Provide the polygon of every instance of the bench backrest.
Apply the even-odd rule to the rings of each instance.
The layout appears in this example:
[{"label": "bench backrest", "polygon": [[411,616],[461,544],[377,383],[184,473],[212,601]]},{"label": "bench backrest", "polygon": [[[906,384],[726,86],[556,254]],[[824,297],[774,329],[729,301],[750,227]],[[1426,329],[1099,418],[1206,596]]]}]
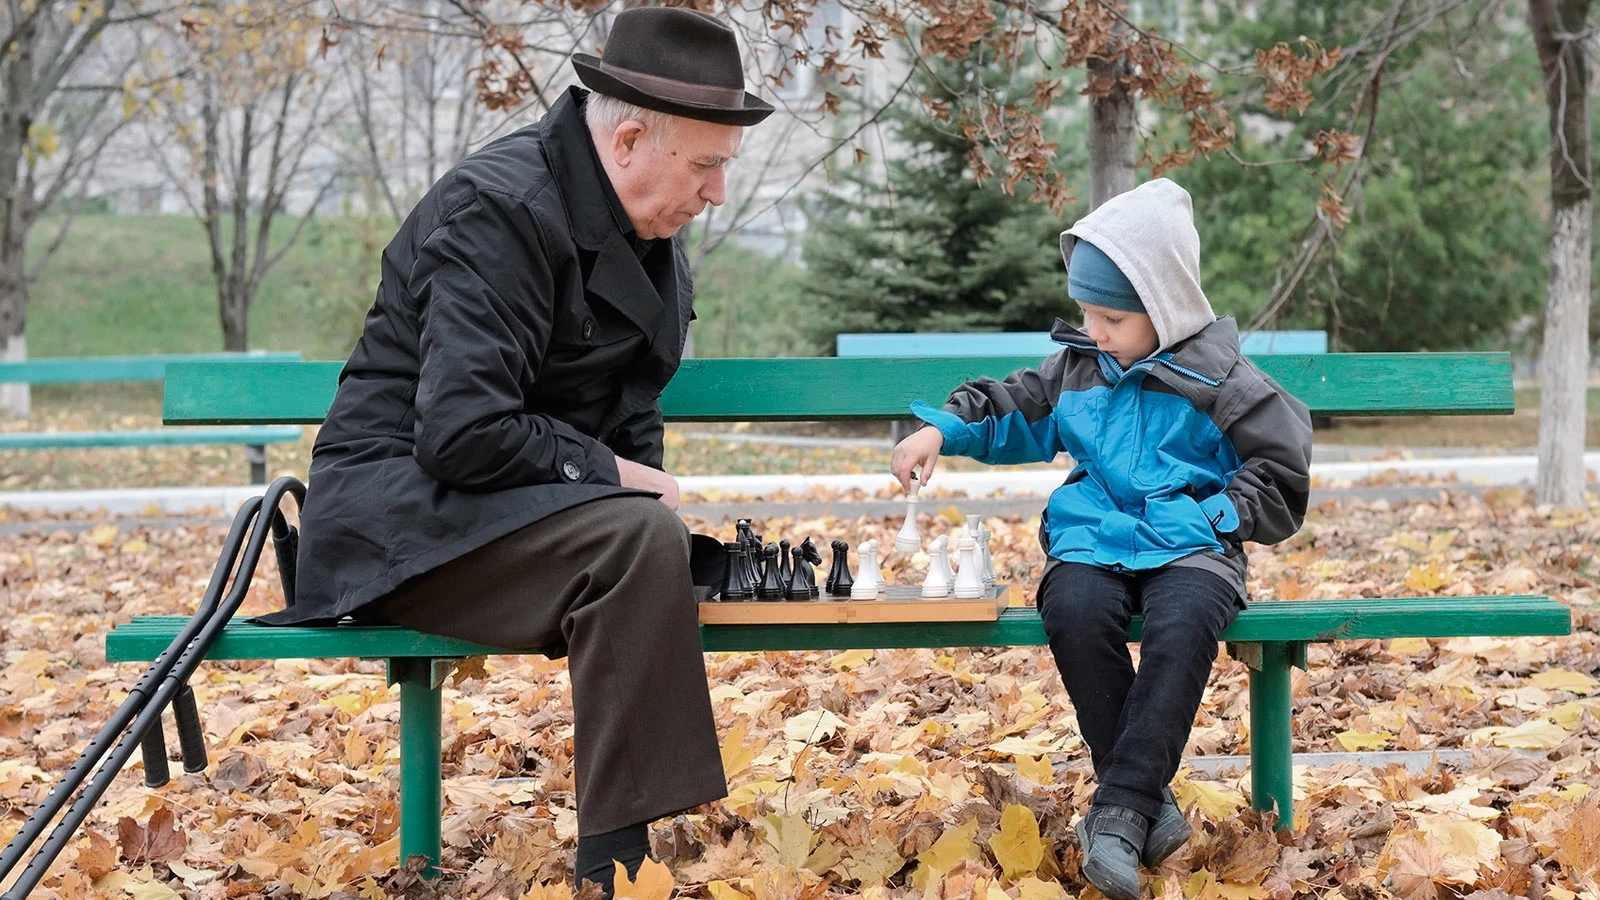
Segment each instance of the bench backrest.
[{"label": "bench backrest", "polygon": [[[957,383],[984,375],[1000,378],[1019,367],[1037,365],[1036,357],[687,359],[661,397],[664,416],[673,421],[753,421],[905,418],[912,399],[938,404]],[[1261,357],[1256,363],[1318,415],[1510,414],[1514,409],[1510,354],[1502,352],[1463,353],[1323,354]],[[333,399],[342,362],[261,363],[172,363],[165,384],[164,421],[169,424],[315,424],[322,421]]]},{"label": "bench backrest", "polygon": [[[840,357],[1031,356],[1042,358],[1060,347],[1050,339],[1049,332],[941,333],[842,333],[836,336],[836,354]],[[1276,354],[1311,354],[1328,352],[1328,339],[1326,331],[1258,331],[1241,334],[1241,349],[1248,356]]]},{"label": "bench backrest", "polygon": [[17,383],[40,384],[127,381],[162,381],[168,364],[179,362],[293,362],[302,359],[299,351],[250,351],[243,353],[165,354],[136,356],[39,358],[21,361],[0,362],[0,383]]}]

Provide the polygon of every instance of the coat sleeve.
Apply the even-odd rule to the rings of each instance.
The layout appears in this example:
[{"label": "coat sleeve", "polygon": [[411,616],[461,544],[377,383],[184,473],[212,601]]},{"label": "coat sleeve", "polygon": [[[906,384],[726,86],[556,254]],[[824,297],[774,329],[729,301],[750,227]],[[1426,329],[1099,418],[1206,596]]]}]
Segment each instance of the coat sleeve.
[{"label": "coat sleeve", "polygon": [[1225,431],[1242,463],[1223,491],[1200,502],[1217,534],[1236,542],[1248,540],[1271,545],[1296,534],[1303,522],[1309,501],[1312,430],[1308,408],[1252,366],[1249,388],[1240,392],[1224,412]]},{"label": "coat sleeve", "polygon": [[522,386],[537,377],[553,326],[556,288],[538,222],[525,205],[494,193],[481,192],[424,239],[407,284],[417,302],[421,324],[419,379],[415,405],[415,460],[431,477],[458,490],[484,492],[555,482],[619,484],[615,457],[607,447],[555,418],[526,412]]},{"label": "coat sleeve", "polygon": [[1060,351],[1045,359],[1037,369],[1019,369],[1000,381],[985,377],[956,387],[940,410],[919,401],[912,404],[912,413],[940,430],[945,442],[940,454],[968,456],[990,464],[1014,464],[1051,460],[1063,449],[1053,414],[1056,399],[1060,396],[1069,362],[1067,351]]},{"label": "coat sleeve", "polygon": [[617,457],[629,460],[656,469],[661,469],[664,455],[663,441],[664,433],[663,415],[658,401],[625,420],[617,427],[608,444]]}]

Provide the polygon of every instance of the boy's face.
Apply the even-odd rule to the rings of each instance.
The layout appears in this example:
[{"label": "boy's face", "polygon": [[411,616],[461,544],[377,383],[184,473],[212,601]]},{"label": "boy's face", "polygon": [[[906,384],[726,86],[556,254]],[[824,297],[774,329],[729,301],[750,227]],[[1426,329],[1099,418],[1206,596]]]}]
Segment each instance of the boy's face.
[{"label": "boy's face", "polygon": [[1076,301],[1083,313],[1085,329],[1101,350],[1112,355],[1125,369],[1154,353],[1159,345],[1159,338],[1150,318],[1147,314],[1130,312]]}]

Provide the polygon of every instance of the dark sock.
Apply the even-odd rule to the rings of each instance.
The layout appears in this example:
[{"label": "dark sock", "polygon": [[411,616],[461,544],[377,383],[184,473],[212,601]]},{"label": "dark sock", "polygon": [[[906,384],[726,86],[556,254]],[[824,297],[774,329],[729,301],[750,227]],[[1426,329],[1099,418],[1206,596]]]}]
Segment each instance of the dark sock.
[{"label": "dark sock", "polygon": [[630,879],[635,877],[649,850],[647,823],[638,823],[612,831],[591,835],[582,835],[578,838],[575,865],[575,886],[581,887],[584,880],[593,881],[601,886],[607,899],[614,895],[615,862],[622,862]]}]

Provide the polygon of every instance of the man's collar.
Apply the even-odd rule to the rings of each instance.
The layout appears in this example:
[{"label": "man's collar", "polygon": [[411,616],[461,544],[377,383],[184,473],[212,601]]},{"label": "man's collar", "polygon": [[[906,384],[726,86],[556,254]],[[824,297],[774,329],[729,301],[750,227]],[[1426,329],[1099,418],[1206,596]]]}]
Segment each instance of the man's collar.
[{"label": "man's collar", "polygon": [[631,244],[637,240],[635,228],[601,163],[583,113],[583,105],[591,93],[575,86],[568,89],[551,108],[551,112],[544,120],[544,143],[558,187],[570,208],[574,239],[582,246],[591,250],[599,249],[613,232],[620,234]]}]

